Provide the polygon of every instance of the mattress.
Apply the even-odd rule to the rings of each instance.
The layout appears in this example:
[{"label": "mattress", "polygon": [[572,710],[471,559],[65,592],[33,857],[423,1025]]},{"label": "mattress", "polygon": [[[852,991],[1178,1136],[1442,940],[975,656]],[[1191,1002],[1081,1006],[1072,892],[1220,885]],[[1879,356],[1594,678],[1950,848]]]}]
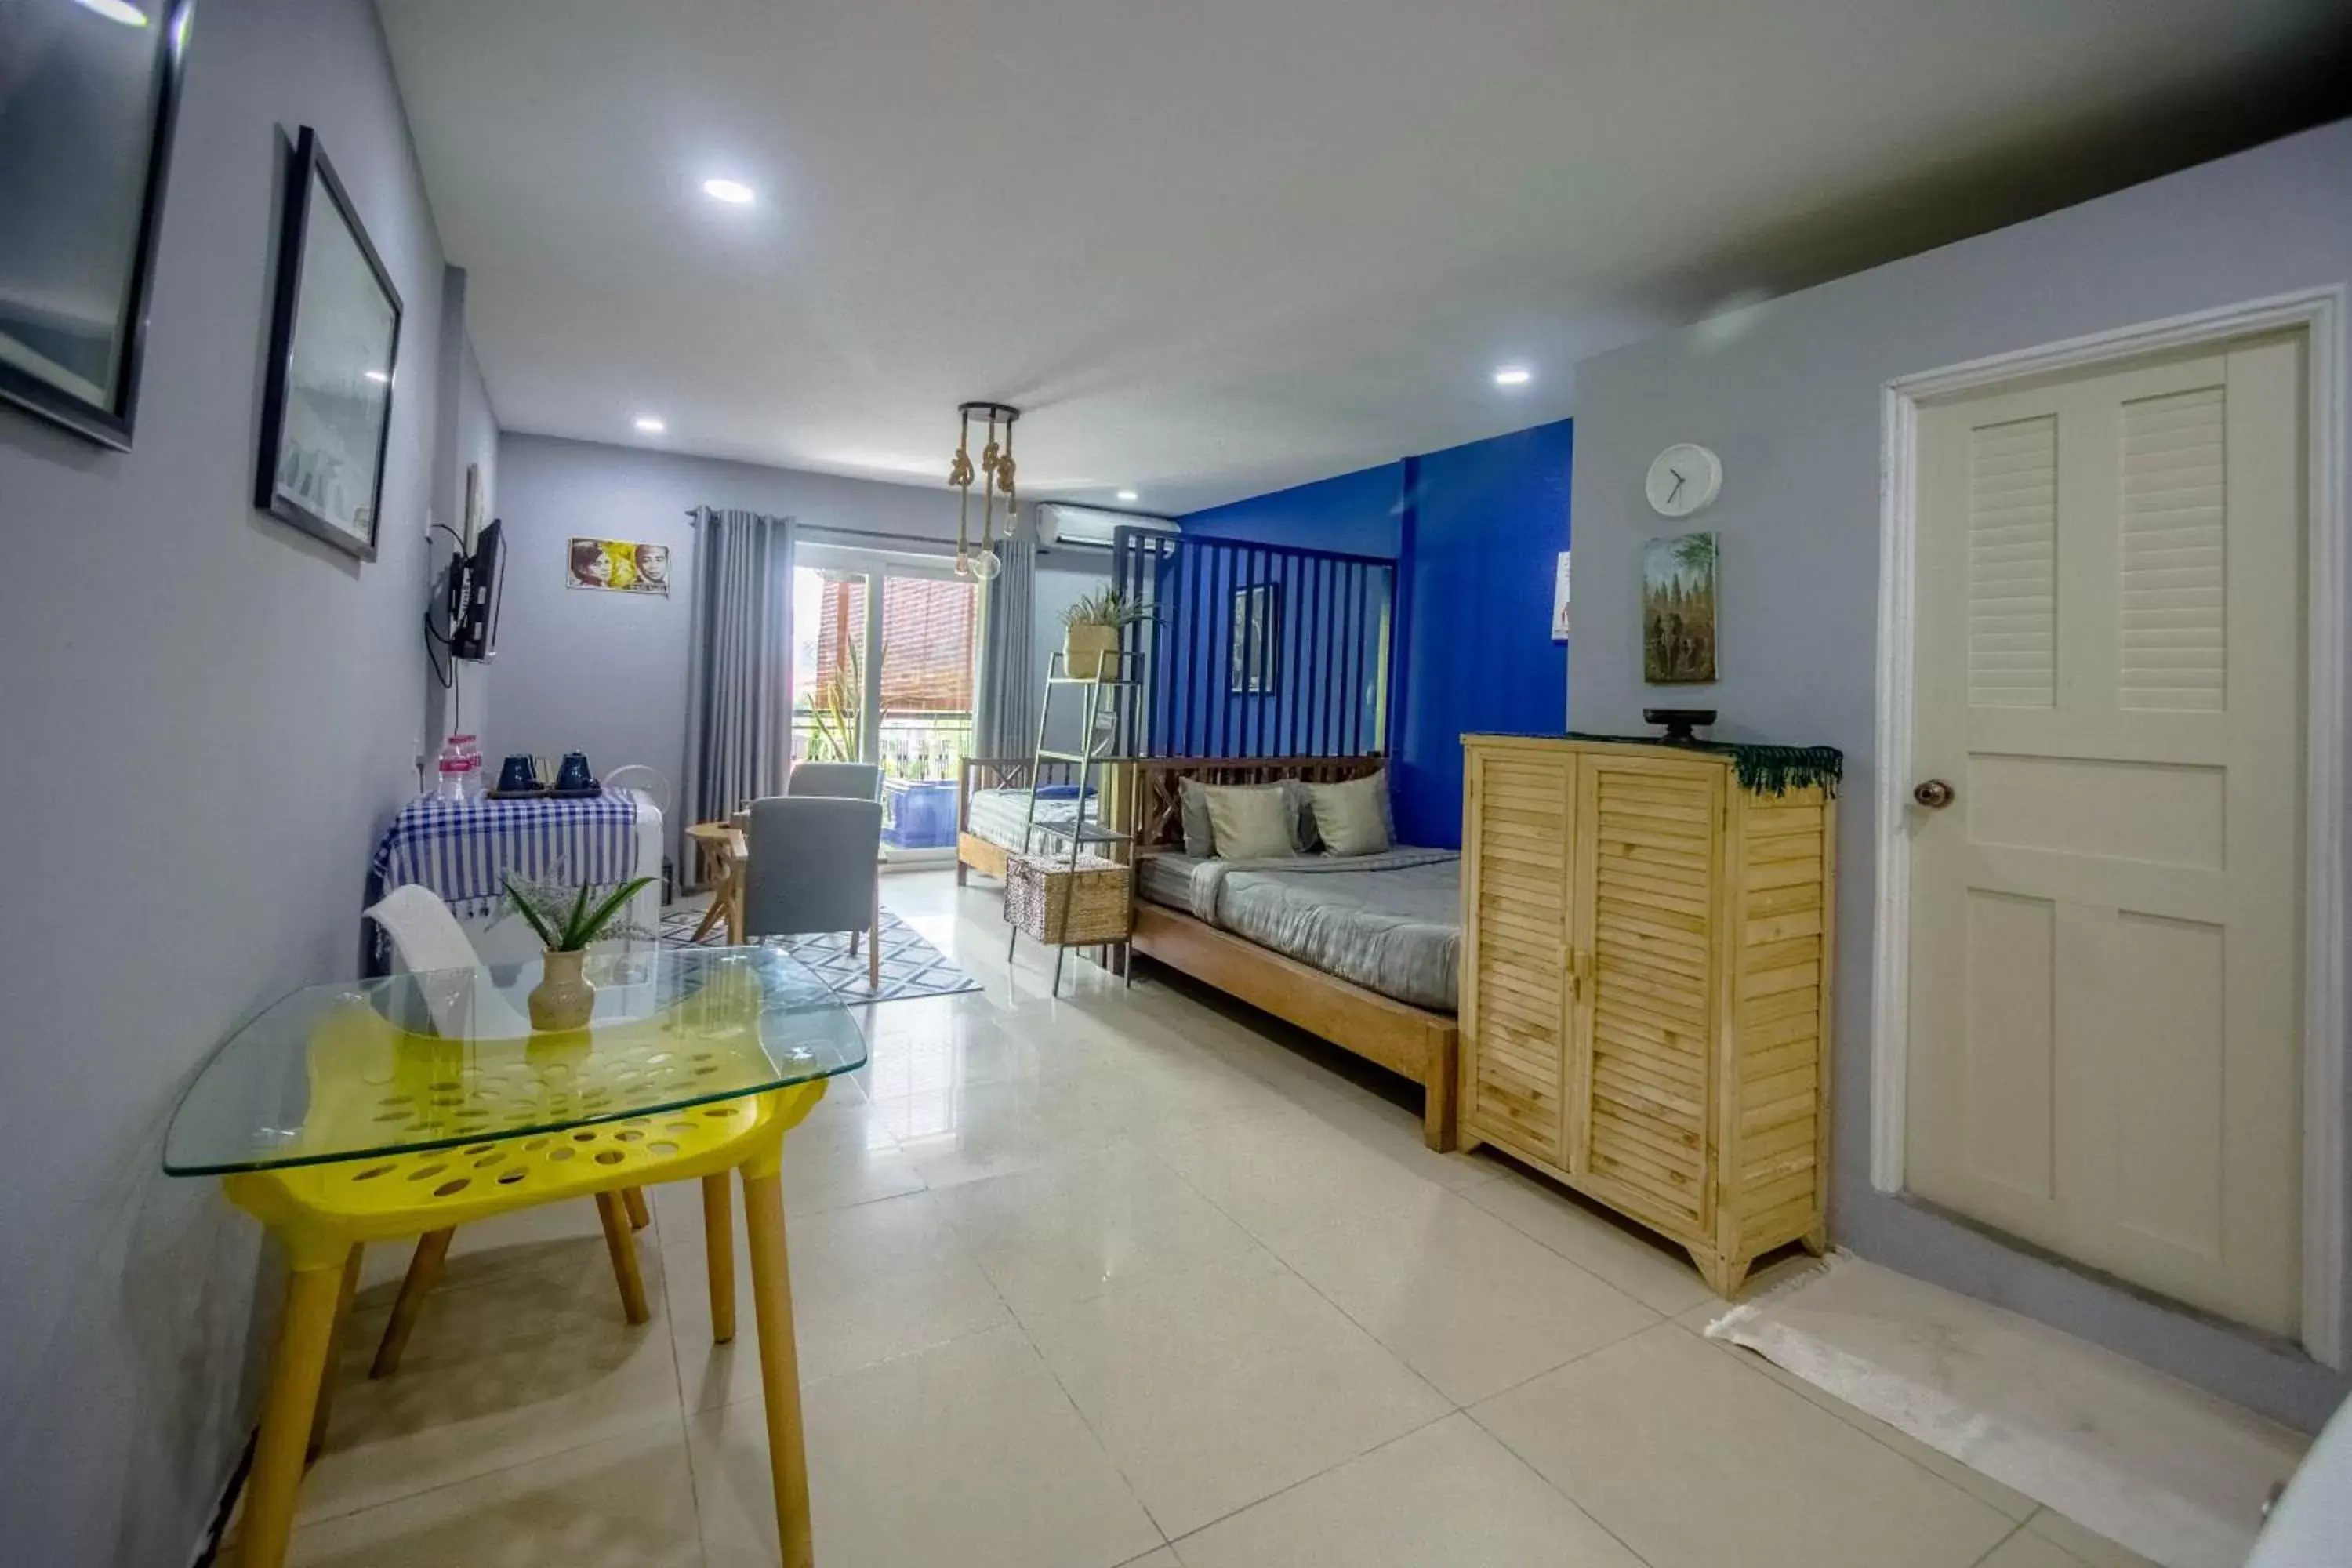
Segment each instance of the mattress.
[{"label": "mattress", "polygon": [[[969,799],[968,815],[961,830],[1006,849],[1021,850],[1030,806],[1029,791],[1019,787],[973,790]],[[1036,819],[1038,826],[1068,827],[1076,816],[1078,803],[1073,799],[1047,799],[1038,803]],[[1087,801],[1087,820],[1095,819],[1096,800]],[[1041,841],[1039,849],[1048,847]]]},{"label": "mattress", "polygon": [[1461,925],[1458,852],[1399,847],[1384,853],[1348,858],[1313,856],[1237,861],[1159,854],[1143,858],[1138,879],[1139,894],[1338,977],[1406,1004],[1449,1015],[1457,1009]]}]

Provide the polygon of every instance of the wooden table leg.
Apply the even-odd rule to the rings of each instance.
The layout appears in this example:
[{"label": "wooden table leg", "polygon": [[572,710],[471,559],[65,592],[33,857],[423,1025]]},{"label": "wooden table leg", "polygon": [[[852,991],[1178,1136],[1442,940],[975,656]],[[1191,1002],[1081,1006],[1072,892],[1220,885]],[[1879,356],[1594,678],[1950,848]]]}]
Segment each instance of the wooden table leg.
[{"label": "wooden table leg", "polygon": [[642,1231],[651,1224],[650,1213],[642,1188],[625,1189],[622,1195],[631,1226],[635,1230]]},{"label": "wooden table leg", "polygon": [[454,1228],[445,1228],[420,1236],[369,1373],[372,1380],[391,1376],[397,1369],[425,1300],[440,1279],[454,1234]]},{"label": "wooden table leg", "polygon": [[285,1557],[316,1404],[325,1369],[343,1268],[341,1259],[331,1265],[291,1272],[248,1482],[242,1524],[241,1568],[280,1568]]},{"label": "wooden table leg", "polygon": [[781,1185],[774,1154],[744,1166],[745,1222],[750,1244],[755,1318],[782,1568],[813,1568],[814,1560],[808,1483]]},{"label": "wooden table leg", "polygon": [[723,1173],[702,1179],[703,1209],[710,1310],[714,1343],[730,1343],[735,1335],[735,1294],[733,1234],[730,1176]]},{"label": "wooden table leg", "polygon": [[729,901],[728,893],[732,869],[724,846],[697,839],[701,848],[701,861],[706,881],[710,889],[710,898],[703,918],[692,934],[691,941],[698,944],[708,933],[726,914]]},{"label": "wooden table leg", "polygon": [[629,1227],[625,1205],[618,1192],[597,1193],[595,1199],[624,1306],[625,1321],[633,1325],[646,1323],[650,1316],[633,1234]]},{"label": "wooden table leg", "polygon": [[691,942],[698,943],[727,915],[728,900],[724,885],[714,882],[709,901],[703,917],[690,938]]},{"label": "wooden table leg", "polygon": [[343,1336],[361,1272],[363,1247],[355,1244],[351,1249],[341,1276],[325,1363],[306,1449],[306,1463],[315,1460],[322,1450],[329,1425]]}]

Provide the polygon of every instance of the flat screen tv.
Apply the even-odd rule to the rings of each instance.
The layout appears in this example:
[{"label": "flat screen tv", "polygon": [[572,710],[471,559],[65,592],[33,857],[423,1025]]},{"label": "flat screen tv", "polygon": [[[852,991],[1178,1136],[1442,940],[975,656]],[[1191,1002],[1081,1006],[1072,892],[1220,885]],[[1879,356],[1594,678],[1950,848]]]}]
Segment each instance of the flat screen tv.
[{"label": "flat screen tv", "polygon": [[501,521],[495,520],[481,530],[472,552],[459,555],[450,565],[447,596],[450,652],[455,658],[488,661],[495,653],[503,577],[504,553]]}]

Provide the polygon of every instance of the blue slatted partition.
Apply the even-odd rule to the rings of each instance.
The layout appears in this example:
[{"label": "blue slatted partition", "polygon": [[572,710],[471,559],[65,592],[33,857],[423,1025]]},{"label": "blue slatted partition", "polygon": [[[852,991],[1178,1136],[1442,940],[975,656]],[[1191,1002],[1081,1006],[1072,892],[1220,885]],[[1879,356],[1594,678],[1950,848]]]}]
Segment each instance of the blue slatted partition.
[{"label": "blue slatted partition", "polygon": [[1395,562],[1383,558],[1124,528],[1115,537],[1112,581],[1152,616],[1126,629],[1123,645],[1145,684],[1141,700],[1129,706],[1123,748],[1134,756],[1285,756],[1373,754],[1387,751],[1390,647],[1396,586]]}]

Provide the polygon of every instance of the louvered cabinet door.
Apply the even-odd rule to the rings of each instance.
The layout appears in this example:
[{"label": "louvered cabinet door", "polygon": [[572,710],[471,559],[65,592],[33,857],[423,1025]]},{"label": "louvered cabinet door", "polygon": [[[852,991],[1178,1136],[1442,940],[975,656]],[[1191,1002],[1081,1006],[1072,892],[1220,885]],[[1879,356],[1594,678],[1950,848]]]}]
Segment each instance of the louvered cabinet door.
[{"label": "louvered cabinet door", "polygon": [[1714,1215],[1709,1150],[1713,1041],[1720,1005],[1715,944],[1720,882],[1717,860],[1727,771],[1714,762],[1685,763],[1591,752],[1581,759],[1579,775],[1573,940],[1579,973],[1572,1023],[1569,1170],[1599,1195],[1679,1238],[1709,1240]]},{"label": "louvered cabinet door", "polygon": [[1562,1163],[1565,1123],[1570,900],[1568,883],[1577,773],[1574,755],[1557,750],[1501,745],[1471,747],[1466,757],[1465,913],[1462,1116],[1472,1132],[1546,1162]]}]

